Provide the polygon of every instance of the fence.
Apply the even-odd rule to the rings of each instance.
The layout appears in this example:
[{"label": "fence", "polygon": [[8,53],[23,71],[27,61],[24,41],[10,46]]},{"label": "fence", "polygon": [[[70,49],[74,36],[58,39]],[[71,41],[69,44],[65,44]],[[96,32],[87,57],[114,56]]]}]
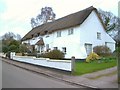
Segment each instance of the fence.
[{"label": "fence", "polygon": [[72,71],[72,65],[70,64],[72,64],[71,60],[54,60],[47,58],[39,58],[27,56],[15,56],[15,54],[13,53],[11,53],[11,59],[18,61],[27,63],[35,65],[40,65],[41,66],[53,68],[67,71]]}]

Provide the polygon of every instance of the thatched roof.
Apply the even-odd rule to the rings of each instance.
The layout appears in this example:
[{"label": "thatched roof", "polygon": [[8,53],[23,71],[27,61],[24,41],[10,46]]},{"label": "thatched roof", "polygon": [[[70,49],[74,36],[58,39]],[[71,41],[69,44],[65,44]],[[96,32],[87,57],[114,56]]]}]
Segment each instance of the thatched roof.
[{"label": "thatched roof", "polygon": [[85,20],[90,14],[93,10],[96,12],[101,21],[102,23],[102,21],[99,15],[98,14],[97,9],[92,6],[90,7],[80,11],[66,16],[56,20],[55,21],[46,23],[34,28],[29,32],[22,38],[22,41],[32,38],[32,36],[37,35],[45,35],[47,33],[51,33],[58,30],[62,30],[63,29],[72,27],[82,24]]}]

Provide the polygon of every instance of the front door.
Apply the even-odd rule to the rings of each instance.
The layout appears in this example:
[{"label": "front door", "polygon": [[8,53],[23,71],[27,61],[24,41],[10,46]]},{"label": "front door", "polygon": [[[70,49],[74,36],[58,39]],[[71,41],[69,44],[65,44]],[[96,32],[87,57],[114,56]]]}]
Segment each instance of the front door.
[{"label": "front door", "polygon": [[92,51],[92,44],[90,44],[86,43],[85,46],[87,55],[89,55]]}]

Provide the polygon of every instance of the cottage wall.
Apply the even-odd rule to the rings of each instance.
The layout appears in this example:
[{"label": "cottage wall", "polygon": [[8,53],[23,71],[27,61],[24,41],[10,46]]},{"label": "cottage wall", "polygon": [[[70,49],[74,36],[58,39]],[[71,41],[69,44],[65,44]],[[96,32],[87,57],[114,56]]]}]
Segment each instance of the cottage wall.
[{"label": "cottage wall", "polygon": [[[72,58],[70,57],[74,56],[79,59],[85,59],[87,56],[86,47],[85,49],[85,44],[91,44],[92,46],[92,50],[94,46],[101,45],[105,45],[109,46],[112,51],[116,50],[115,49],[115,42],[106,32],[95,11],[92,11],[92,12],[84,22],[80,25],[73,27],[61,30],[60,29],[61,33],[61,37],[57,37],[57,31],[55,32],[51,32],[53,33],[42,36],[43,40],[45,45],[44,46],[44,50],[45,52],[47,48],[46,46],[49,45],[49,49],[51,50],[55,49],[53,48],[55,47],[59,48],[57,49],[63,51],[63,48],[66,48],[66,51],[65,58]],[[38,37],[37,38],[25,41],[23,42],[28,42],[31,44],[29,45],[33,45],[39,40],[41,40]],[[68,34],[68,30],[72,28],[73,30],[73,34],[69,35]],[[101,39],[97,39],[97,32],[101,34]]]},{"label": "cottage wall", "polygon": [[[112,50],[112,53],[115,49],[115,42],[106,32],[101,22],[100,23],[100,19],[98,18],[96,13],[94,12],[96,11],[92,11],[92,12],[89,16],[80,27],[80,38],[81,46],[83,46],[86,44],[84,43],[92,44],[92,49],[94,46],[101,45],[106,45],[104,44],[109,43],[108,47]],[[97,32],[101,33],[101,39],[97,39]]]}]

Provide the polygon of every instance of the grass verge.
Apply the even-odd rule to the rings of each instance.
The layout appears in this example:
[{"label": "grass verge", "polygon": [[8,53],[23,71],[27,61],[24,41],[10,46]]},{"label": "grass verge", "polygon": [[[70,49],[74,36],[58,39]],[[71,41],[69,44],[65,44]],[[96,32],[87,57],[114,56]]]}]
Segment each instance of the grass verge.
[{"label": "grass verge", "polygon": [[75,65],[75,73],[74,71],[73,75],[80,75],[88,73],[90,73],[101,70],[109,68],[116,66],[117,66],[117,60],[115,59],[113,59],[107,62],[103,60],[100,61],[103,61],[99,63],[98,61],[94,61],[90,63],[82,62],[76,62]]}]

